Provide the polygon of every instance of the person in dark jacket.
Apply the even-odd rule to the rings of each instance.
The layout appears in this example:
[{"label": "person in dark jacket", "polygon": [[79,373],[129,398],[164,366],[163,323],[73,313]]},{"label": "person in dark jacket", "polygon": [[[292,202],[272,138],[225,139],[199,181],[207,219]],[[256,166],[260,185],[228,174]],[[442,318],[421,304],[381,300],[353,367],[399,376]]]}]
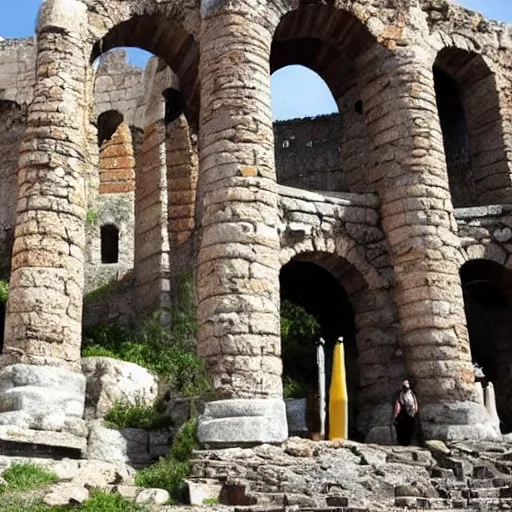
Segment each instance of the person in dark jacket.
[{"label": "person in dark jacket", "polygon": [[398,443],[403,446],[407,446],[411,443],[416,427],[416,416],[419,409],[417,399],[411,388],[410,384],[408,380],[404,380],[400,390],[397,394],[393,404],[393,423],[395,427],[396,435]]}]

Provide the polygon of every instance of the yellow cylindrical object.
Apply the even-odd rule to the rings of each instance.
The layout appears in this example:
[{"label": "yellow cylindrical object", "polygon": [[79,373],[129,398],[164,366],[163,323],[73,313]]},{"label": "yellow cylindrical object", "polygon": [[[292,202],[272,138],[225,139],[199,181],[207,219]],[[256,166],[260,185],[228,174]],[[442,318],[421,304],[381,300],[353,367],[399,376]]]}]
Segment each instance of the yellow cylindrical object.
[{"label": "yellow cylindrical object", "polygon": [[333,359],[332,373],[329,398],[329,439],[333,440],[348,439],[348,395],[347,390],[345,366],[344,347],[342,343],[337,343],[334,348]]}]

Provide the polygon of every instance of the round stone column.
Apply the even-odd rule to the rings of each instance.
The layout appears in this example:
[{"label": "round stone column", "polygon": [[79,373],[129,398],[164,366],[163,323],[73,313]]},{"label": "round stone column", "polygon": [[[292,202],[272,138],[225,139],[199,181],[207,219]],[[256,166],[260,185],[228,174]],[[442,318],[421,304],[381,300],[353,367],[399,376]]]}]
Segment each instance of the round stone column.
[{"label": "round stone column", "polygon": [[88,24],[86,6],[78,0],[46,0],[39,15],[37,71],[34,98],[28,110],[28,124],[20,156],[18,175],[18,203],[6,326],[4,352],[1,359],[0,382],[0,423],[44,430],[75,430],[83,415],[85,380],[81,373],[80,354],[84,255],[85,184],[84,180],[87,120],[85,106],[87,73],[89,58],[85,36]]},{"label": "round stone column", "polygon": [[431,63],[428,55],[420,48],[409,48],[395,54],[379,55],[380,64],[370,66],[363,93],[365,115],[374,144],[375,162],[374,177],[378,178],[382,203],[383,226],[386,232],[396,281],[396,301],[400,317],[401,337],[407,372],[419,400],[421,428],[426,439],[490,438],[497,435],[484,408],[475,395],[474,380],[459,272],[460,262],[459,241],[450,194],[440,126],[437,112]]},{"label": "round stone column", "polygon": [[200,56],[201,80],[200,157],[199,192],[202,203],[202,234],[199,253],[197,279],[199,306],[199,327],[198,354],[206,360],[213,379],[215,396],[224,400],[209,405],[199,426],[199,439],[212,445],[220,444],[282,441],[287,435],[285,411],[282,396],[280,345],[279,262],[279,242],[277,230],[277,189],[274,162],[274,144],[270,95],[269,59],[272,31],[265,20],[264,9],[243,1],[237,3],[236,7],[204,1]]}]

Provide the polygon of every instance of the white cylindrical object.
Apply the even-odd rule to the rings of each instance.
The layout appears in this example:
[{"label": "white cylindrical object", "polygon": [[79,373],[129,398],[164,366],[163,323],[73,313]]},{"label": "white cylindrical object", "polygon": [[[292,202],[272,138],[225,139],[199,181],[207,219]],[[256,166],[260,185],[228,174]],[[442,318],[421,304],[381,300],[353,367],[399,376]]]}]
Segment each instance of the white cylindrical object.
[{"label": "white cylindrical object", "polygon": [[325,371],[325,358],[324,347],[325,341],[320,337],[320,341],[317,347],[317,358],[318,376],[319,398],[319,404],[320,412],[319,410],[320,422],[320,438],[325,439],[326,408],[325,385],[326,380]]}]

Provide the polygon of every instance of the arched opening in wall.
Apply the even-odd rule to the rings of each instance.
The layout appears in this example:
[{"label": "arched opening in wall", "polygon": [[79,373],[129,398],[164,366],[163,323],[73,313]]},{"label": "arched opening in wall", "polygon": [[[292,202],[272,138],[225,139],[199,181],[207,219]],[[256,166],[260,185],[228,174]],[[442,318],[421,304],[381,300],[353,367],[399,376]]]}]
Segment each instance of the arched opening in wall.
[{"label": "arched opening in wall", "polygon": [[474,53],[454,48],[445,48],[439,52],[433,67],[433,72],[438,112],[442,131],[450,189],[454,207],[467,207],[508,202],[507,197],[510,193],[510,181],[504,144],[499,98],[495,77],[481,56]]},{"label": "arched opening in wall", "polygon": [[363,433],[358,431],[358,424],[360,380],[356,334],[355,312],[351,304],[351,298],[365,288],[364,280],[348,262],[336,256],[324,254],[305,254],[295,258],[282,267],[280,275],[282,338],[283,382],[285,399],[306,398],[307,410],[307,428],[310,435],[319,431],[318,374],[316,351],[316,344],[321,336],[325,341],[325,361],[327,418],[326,423],[327,435],[329,422],[328,411],[330,380],[331,382],[333,349],[337,340],[343,336],[345,351],[345,368],[348,392],[349,426],[349,438],[363,441]]},{"label": "arched opening in wall", "polygon": [[[284,15],[275,32],[271,50],[270,66],[273,77],[273,108],[278,117],[288,120],[275,122],[274,129],[277,179],[280,184],[311,190],[342,192],[363,192],[365,179],[362,169],[367,158],[369,142],[363,113],[364,107],[359,86],[361,68],[357,62],[376,42],[363,24],[350,13],[337,9],[331,5],[311,5],[307,2],[299,2],[299,8]],[[290,120],[290,117],[325,112],[326,105],[334,113],[322,117]],[[302,107],[298,112],[289,102],[300,91]]]},{"label": "arched opening in wall", "polygon": [[114,225],[108,224],[102,226],[100,230],[101,234],[101,259],[103,264],[114,264],[119,262],[119,229]]},{"label": "arched opening in wall", "polygon": [[135,185],[135,160],[131,129],[125,121],[123,114],[115,110],[109,110],[99,115],[97,125],[99,153],[99,194],[119,194],[133,192]]},{"label": "arched opening in wall", "polygon": [[[493,384],[496,397],[495,402],[501,425],[502,433],[512,432],[512,272],[502,265],[492,261],[484,260],[472,260],[463,265],[460,272],[463,289],[466,315],[473,361],[481,368],[485,377],[483,383],[484,389],[489,381]],[[485,404],[490,409],[492,405]]]},{"label": "arched opening in wall", "polygon": [[[133,288],[133,322],[152,312],[159,311],[163,319],[167,313],[163,310],[169,307],[169,246],[167,230],[168,212],[167,158],[170,152],[166,138],[166,124],[176,115],[176,103],[171,107],[162,95],[165,90],[171,88],[181,91],[180,108],[189,123],[196,126],[199,112],[198,48],[194,37],[182,23],[187,17],[186,7],[175,16],[170,11],[177,12],[162,3],[148,8],[153,14],[135,16],[113,27],[94,45],[90,61],[95,68],[95,115],[116,110],[124,119],[113,133],[112,127],[121,119],[111,115],[109,123],[99,123],[100,160],[113,167],[103,166],[99,198],[98,224],[115,224],[120,232],[119,268],[126,269],[129,261],[124,250],[129,240],[133,255],[133,270],[130,274],[130,284]],[[128,162],[134,178],[128,191],[122,172]],[[132,152],[128,155],[119,153],[131,135]],[[130,195],[131,199],[130,212],[126,206]],[[100,252],[95,245],[94,256]],[[100,270],[113,272],[113,268]],[[106,261],[102,250],[102,261]]]}]

